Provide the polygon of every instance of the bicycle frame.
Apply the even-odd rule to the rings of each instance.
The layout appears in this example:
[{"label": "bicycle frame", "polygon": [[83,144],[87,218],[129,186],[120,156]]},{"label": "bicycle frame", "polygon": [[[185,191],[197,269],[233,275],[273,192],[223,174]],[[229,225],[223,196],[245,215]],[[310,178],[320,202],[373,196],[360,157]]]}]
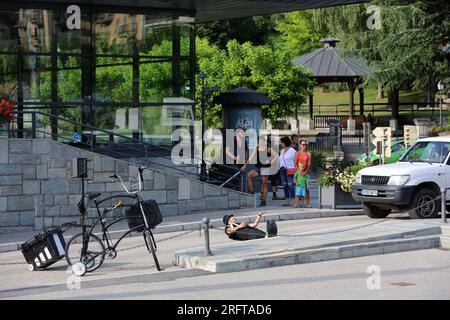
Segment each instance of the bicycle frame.
[{"label": "bicycle frame", "polygon": [[[122,194],[108,197],[99,201],[95,201],[96,209],[99,217],[97,218],[87,234],[91,234],[100,221],[102,227],[102,231],[103,241],[105,241],[107,245],[107,249],[111,249],[115,250],[123,239],[129,235],[134,232],[138,232],[138,230],[145,229],[142,231],[148,230],[151,232],[143,210],[141,202],[144,200],[136,194],[134,195],[128,195]],[[128,219],[128,217],[121,218],[114,220],[111,224],[106,224],[104,221],[105,216],[101,212],[100,205],[105,202],[112,199],[116,199],[117,198],[126,198],[130,199],[135,200],[139,203],[141,209],[141,213],[144,219],[144,224],[135,227],[129,230],[122,235],[115,243],[110,239],[108,231],[112,226],[120,222]],[[120,208],[126,207],[131,205],[125,205]]]}]

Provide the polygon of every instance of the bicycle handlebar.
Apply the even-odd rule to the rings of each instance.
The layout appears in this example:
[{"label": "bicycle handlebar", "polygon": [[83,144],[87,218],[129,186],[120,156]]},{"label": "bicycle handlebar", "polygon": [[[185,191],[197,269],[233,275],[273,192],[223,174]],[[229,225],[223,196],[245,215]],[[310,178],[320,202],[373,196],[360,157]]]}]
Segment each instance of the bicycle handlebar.
[{"label": "bicycle handlebar", "polygon": [[109,177],[116,180],[119,179],[122,186],[126,192],[128,194],[133,195],[138,193],[142,191],[142,186],[144,181],[143,176],[143,170],[144,170],[141,166],[140,168],[139,166],[138,171],[139,189],[136,191],[129,191],[124,182],[121,176],[115,173],[111,176]]}]

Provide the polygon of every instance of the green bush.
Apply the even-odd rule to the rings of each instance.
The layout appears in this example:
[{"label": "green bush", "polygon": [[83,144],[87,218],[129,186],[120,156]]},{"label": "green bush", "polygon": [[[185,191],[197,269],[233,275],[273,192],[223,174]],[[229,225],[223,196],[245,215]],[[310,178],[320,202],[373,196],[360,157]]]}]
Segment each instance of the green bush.
[{"label": "green bush", "polygon": [[351,192],[351,187],[354,182],[356,178],[357,173],[362,169],[368,166],[368,163],[363,163],[353,164],[352,162],[340,161],[337,159],[333,161],[337,165],[332,165],[319,177],[318,181],[318,185],[322,187],[329,187],[335,185],[340,187],[342,191],[347,192]]}]

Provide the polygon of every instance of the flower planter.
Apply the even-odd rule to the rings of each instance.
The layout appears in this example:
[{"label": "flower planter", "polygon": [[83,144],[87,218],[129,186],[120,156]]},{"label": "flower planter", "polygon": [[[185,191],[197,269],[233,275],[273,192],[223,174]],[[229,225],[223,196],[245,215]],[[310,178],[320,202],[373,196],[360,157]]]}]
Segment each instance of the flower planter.
[{"label": "flower planter", "polygon": [[352,209],[361,208],[362,206],[361,202],[355,201],[350,193],[344,192],[341,188],[336,186],[328,187],[319,187],[319,204],[320,208],[343,209]]}]

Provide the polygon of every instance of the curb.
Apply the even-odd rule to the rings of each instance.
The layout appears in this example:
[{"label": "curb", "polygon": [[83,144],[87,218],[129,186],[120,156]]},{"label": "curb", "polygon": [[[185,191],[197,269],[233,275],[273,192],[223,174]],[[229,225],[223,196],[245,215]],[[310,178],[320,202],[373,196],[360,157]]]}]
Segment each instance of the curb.
[{"label": "curb", "polygon": [[290,265],[320,262],[325,261],[367,256],[410,251],[437,248],[441,247],[442,237],[438,235],[430,236],[405,239],[395,239],[366,242],[337,246],[331,246],[320,248],[295,251],[288,251],[269,253],[264,256],[251,256],[244,259],[228,258],[221,261],[208,261],[199,256],[193,257],[185,256],[181,254],[176,255],[176,265],[185,268],[194,268],[215,273],[227,273]]}]

